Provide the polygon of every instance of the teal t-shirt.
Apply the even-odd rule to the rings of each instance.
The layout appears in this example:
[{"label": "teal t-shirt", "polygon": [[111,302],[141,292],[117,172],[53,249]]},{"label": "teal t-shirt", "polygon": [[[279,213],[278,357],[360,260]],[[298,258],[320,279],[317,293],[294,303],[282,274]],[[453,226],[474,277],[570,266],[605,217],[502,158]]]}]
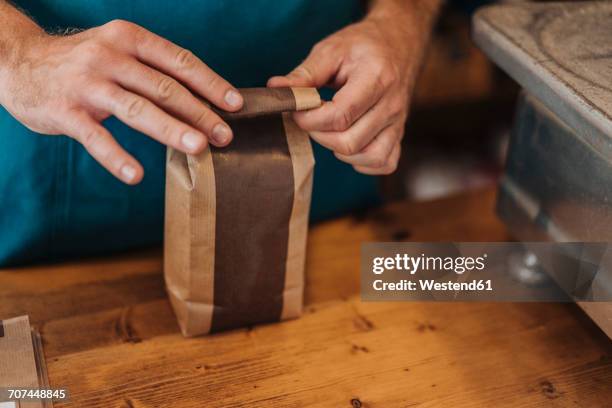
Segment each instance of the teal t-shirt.
[{"label": "teal t-shirt", "polygon": [[[0,264],[25,262],[76,255],[85,255],[154,244],[162,242],[165,168],[165,147],[111,118],[104,123],[118,141],[144,165],[145,179],[137,186],[125,186],[95,162],[78,143],[66,137],[42,136],[32,133],[0,107]],[[314,44],[327,35],[358,19],[362,13],[360,0],[224,0],[129,0],[21,0],[13,2],[50,31],[98,26],[117,18],[132,21],[192,51],[217,72],[238,87],[264,86],[269,76],[287,73],[304,59]],[[316,162],[311,219],[317,221],[371,205],[377,201],[377,184],[375,178],[357,174],[351,167],[335,159],[332,153],[314,143]]]}]

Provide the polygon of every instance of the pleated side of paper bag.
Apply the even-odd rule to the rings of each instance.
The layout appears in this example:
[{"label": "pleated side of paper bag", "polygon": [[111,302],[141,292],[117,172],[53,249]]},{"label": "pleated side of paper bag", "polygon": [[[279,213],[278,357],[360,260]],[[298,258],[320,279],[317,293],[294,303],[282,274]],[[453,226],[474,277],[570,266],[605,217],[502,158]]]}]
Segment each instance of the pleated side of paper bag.
[{"label": "pleated side of paper bag", "polygon": [[235,137],[228,148],[211,147],[198,156],[190,156],[169,148],[167,163],[164,271],[168,293],[183,334],[191,336],[266,322],[271,322],[300,316],[302,307],[305,254],[314,160],[308,135],[294,123],[289,112],[320,106],[320,100],[316,90],[308,88],[251,88],[240,90],[245,100],[244,109],[235,113],[218,112],[229,122]]}]

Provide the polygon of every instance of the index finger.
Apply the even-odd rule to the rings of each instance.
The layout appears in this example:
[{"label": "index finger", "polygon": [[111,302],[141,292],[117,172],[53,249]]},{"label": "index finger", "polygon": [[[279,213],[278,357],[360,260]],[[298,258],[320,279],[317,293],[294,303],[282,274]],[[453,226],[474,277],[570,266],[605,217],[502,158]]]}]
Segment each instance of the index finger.
[{"label": "index finger", "polygon": [[302,128],[309,131],[332,131],[341,132],[348,129],[363,115],[382,98],[385,88],[377,81],[373,81],[371,76],[355,72],[340,89],[334,96],[331,102],[324,103],[321,107],[316,109],[295,113],[294,118],[297,124]]},{"label": "index finger", "polygon": [[237,89],[216,73],[190,51],[175,44],[139,26],[134,25],[130,29],[134,30],[138,41],[132,44],[126,41],[121,42],[120,46],[128,47],[130,52],[143,62],[177,79],[194,91],[221,109],[235,111],[242,107],[243,99]]}]

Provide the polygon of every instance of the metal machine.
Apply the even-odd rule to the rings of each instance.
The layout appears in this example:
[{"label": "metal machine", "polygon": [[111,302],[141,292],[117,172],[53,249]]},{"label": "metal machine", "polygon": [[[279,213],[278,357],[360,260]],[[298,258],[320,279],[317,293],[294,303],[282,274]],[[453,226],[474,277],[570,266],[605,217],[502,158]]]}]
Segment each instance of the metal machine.
[{"label": "metal machine", "polygon": [[[516,2],[486,7],[476,12],[473,22],[473,38],[484,52],[524,88],[518,104],[516,119],[510,142],[505,171],[498,194],[498,213],[515,236],[522,241],[547,241],[566,242],[583,241],[612,242],[612,2],[583,2],[547,3]],[[597,261],[601,272],[583,288],[594,299],[602,299],[606,302],[577,302],[612,339],[612,250],[608,249]],[[563,287],[580,287],[575,275],[572,282],[556,268],[543,262],[543,268]]]}]

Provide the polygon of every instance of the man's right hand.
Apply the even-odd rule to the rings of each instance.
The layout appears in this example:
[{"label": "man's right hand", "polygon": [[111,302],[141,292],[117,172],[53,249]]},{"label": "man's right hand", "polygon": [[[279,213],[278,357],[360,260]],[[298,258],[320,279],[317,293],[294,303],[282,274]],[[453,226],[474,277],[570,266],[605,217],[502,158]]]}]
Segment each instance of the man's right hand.
[{"label": "man's right hand", "polygon": [[117,177],[128,184],[137,184],[143,177],[143,167],[113,139],[112,135],[100,124],[103,120],[113,115],[129,126],[167,145],[184,152],[193,154],[201,152],[209,141],[216,146],[225,146],[231,141],[232,133],[228,125],[204,103],[193,95],[198,95],[224,110],[233,111],[241,108],[243,100],[238,91],[190,52],[132,23],[119,20],[69,36],[54,36],[41,33],[24,40],[2,71],[0,77],[0,103],[18,120],[33,131],[52,135],[65,134],[79,141],[96,160]]}]

